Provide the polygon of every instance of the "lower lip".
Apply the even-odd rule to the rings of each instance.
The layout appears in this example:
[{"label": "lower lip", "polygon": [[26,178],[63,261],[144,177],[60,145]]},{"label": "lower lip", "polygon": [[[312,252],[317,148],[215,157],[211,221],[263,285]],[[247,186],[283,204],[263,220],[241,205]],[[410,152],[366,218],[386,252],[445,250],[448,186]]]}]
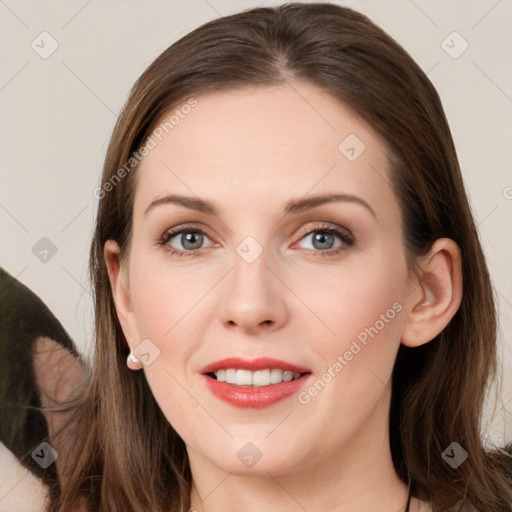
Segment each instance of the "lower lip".
[{"label": "lower lip", "polygon": [[267,386],[256,387],[250,386],[238,386],[218,381],[206,375],[204,375],[208,387],[213,394],[225,402],[236,407],[243,408],[251,408],[258,409],[268,407],[298,392],[303,385],[310,374],[305,374],[295,380]]}]

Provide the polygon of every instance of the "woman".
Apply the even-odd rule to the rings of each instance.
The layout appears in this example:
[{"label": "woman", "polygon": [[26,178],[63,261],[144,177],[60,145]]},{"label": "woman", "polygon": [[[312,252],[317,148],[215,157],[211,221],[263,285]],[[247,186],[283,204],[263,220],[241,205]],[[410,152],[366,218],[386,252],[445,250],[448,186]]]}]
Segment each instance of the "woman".
[{"label": "woman", "polygon": [[399,45],[361,14],[335,5],[315,3],[255,9],[209,22],[173,44],[150,65],[134,86],[113,133],[97,195],[100,200],[90,263],[96,303],[96,355],[86,390],[76,413],[77,451],[66,455],[72,463],[52,490],[52,510],[136,511],[319,510],[347,511],[512,510],[511,457],[502,449],[486,453],[478,432],[485,388],[496,366],[496,319],[490,279],[464,190],[454,145],[438,95],[427,77]]}]

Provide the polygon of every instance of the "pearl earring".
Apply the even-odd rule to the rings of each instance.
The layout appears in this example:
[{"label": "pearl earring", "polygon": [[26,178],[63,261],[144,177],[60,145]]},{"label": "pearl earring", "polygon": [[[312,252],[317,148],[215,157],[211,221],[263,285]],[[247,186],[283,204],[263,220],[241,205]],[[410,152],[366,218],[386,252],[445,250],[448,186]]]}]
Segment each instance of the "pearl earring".
[{"label": "pearl earring", "polygon": [[[130,349],[130,353],[127,357],[127,365],[129,369],[136,371],[136,370],[140,370],[143,366],[142,362],[135,356],[132,349]],[[131,343],[134,340],[130,340]]]}]

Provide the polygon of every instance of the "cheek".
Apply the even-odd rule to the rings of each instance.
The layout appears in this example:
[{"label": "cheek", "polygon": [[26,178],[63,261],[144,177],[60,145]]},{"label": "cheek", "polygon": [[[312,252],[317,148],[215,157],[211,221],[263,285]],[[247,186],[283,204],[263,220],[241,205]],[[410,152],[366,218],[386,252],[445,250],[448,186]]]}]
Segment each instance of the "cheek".
[{"label": "cheek", "polygon": [[395,261],[389,257],[370,258],[362,258],[355,264],[344,266],[326,276],[317,275],[317,278],[295,283],[294,288],[298,296],[303,297],[315,315],[318,333],[333,347],[342,348],[346,341],[354,339],[360,334],[362,340],[367,329],[375,325],[380,332],[388,331],[399,332],[401,319],[399,313],[403,308],[407,286],[405,262],[396,254]]},{"label": "cheek", "polygon": [[196,304],[204,292],[199,282],[187,277],[178,269],[167,269],[163,266],[157,268],[148,258],[148,265],[144,265],[144,256],[139,254],[136,267],[131,269],[130,279],[132,302],[140,338],[148,338],[158,347],[159,355],[150,365],[144,367],[145,375],[154,397],[165,416],[182,437],[186,437],[192,425],[196,425],[203,421],[201,408],[191,397],[189,389],[191,384],[188,364],[196,349],[198,341],[201,337],[197,330],[199,325],[196,321],[200,310]]},{"label": "cheek", "polygon": [[[302,403],[314,403],[313,407],[318,415],[336,417],[343,425],[346,420],[343,416],[348,411],[361,411],[362,417],[370,411],[382,393],[386,382],[390,378],[399,346],[404,317],[403,313],[407,287],[405,260],[398,255],[380,253],[379,257],[358,259],[358,264],[332,275],[328,285],[323,288],[317,285],[311,289],[308,298],[315,307],[314,311],[322,323],[315,318],[317,332],[324,333],[315,338],[315,344],[308,343],[311,354],[319,363],[315,380],[300,398]],[[311,325],[308,332],[314,332]]]},{"label": "cheek", "polygon": [[134,251],[130,271],[130,294],[140,336],[154,338],[155,344],[159,341],[164,344],[175,337],[175,333],[180,327],[180,323],[186,320],[186,316],[192,311],[204,292],[204,277],[192,273],[185,268],[176,267],[171,268],[160,254],[152,254],[148,251]]},{"label": "cheek", "polygon": [[321,433],[327,439],[349,439],[356,435],[367,417],[380,401],[391,375],[400,341],[400,335],[403,323],[403,305],[406,291],[404,271],[400,263],[376,262],[357,272],[340,273],[338,277],[331,280],[326,293],[322,295],[319,288],[310,297],[319,308],[314,310],[332,332],[317,321],[317,328],[324,334],[315,339],[315,344],[309,343],[310,354],[319,362],[315,377],[298,397],[305,414],[324,419]]}]

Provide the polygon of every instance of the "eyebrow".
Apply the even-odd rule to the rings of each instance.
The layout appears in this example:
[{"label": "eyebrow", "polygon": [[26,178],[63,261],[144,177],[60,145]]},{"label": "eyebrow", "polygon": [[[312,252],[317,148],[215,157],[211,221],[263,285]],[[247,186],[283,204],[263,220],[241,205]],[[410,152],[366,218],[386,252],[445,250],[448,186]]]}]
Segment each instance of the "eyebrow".
[{"label": "eyebrow", "polygon": [[[376,219],[376,214],[372,207],[364,200],[356,196],[348,194],[331,193],[331,194],[316,195],[286,202],[284,206],[284,214],[297,213],[320,206],[327,203],[334,202],[346,202],[358,204],[366,208]],[[204,213],[219,216],[220,214],[218,207],[212,202],[196,197],[171,194],[152,201],[145,211],[144,215],[157,206],[169,204],[175,204]]]}]

